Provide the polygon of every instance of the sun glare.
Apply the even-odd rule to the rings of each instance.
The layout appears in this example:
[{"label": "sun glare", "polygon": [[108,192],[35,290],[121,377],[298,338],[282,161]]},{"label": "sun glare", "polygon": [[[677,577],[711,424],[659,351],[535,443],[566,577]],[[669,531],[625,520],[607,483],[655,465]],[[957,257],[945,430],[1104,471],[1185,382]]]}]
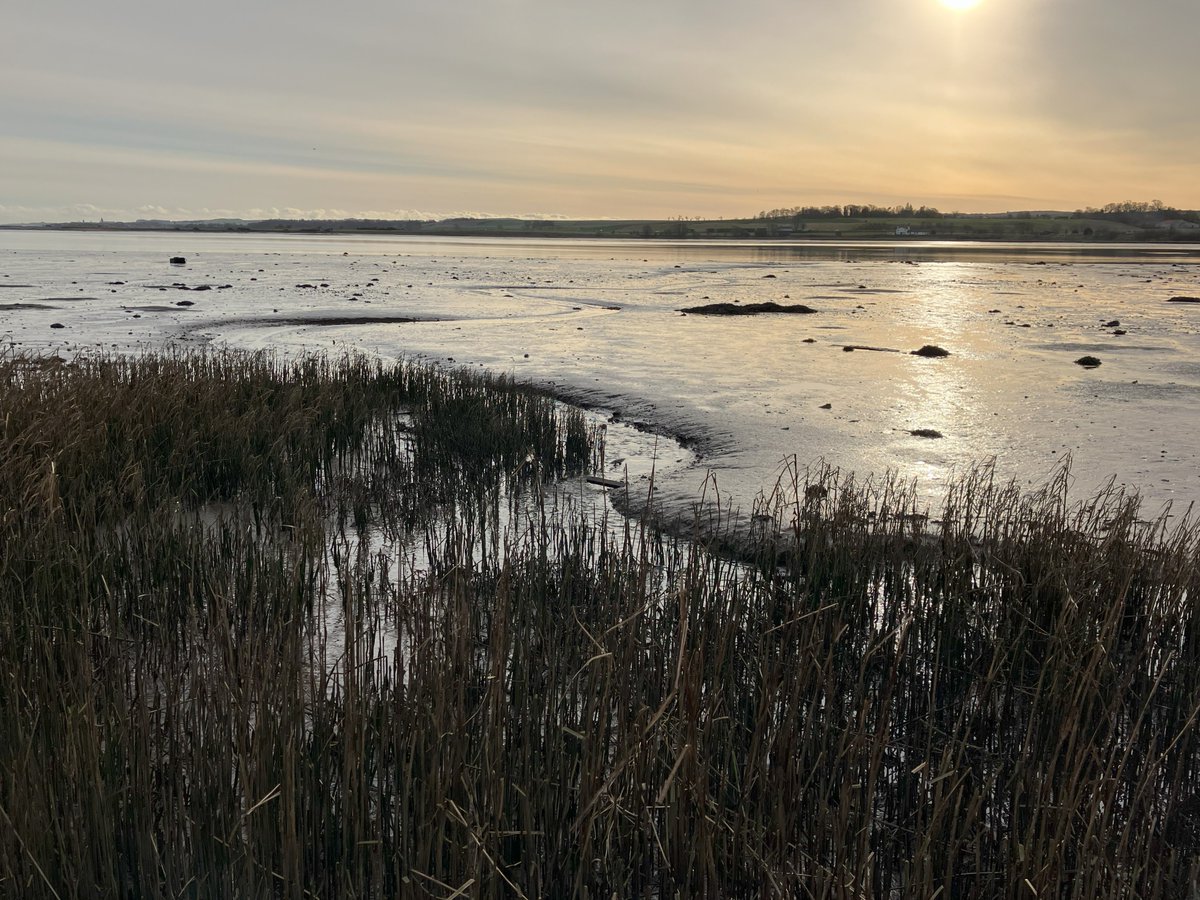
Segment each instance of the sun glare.
[{"label": "sun glare", "polygon": [[968,10],[978,5],[982,0],[940,0],[943,6],[953,10]]}]

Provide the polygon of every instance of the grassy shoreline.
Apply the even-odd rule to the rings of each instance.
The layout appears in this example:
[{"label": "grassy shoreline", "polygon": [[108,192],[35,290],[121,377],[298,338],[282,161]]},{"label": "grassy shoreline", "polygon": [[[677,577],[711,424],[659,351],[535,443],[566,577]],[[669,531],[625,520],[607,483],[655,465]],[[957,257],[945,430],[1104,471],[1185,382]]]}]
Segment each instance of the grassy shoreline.
[{"label": "grassy shoreline", "polygon": [[716,516],[696,541],[545,500],[539,485],[592,467],[596,438],[580,414],[512,381],[403,363],[184,353],[73,360],[10,356],[0,362],[0,896],[459,896],[1180,897],[1195,887],[1200,866],[1200,575],[1200,530],[1194,521],[1143,523],[1137,500],[1114,492],[1071,506],[1062,480],[1030,495],[977,471],[952,486],[936,525],[916,515],[911,485],[791,469],[762,506],[741,564],[710,551],[729,525]]}]

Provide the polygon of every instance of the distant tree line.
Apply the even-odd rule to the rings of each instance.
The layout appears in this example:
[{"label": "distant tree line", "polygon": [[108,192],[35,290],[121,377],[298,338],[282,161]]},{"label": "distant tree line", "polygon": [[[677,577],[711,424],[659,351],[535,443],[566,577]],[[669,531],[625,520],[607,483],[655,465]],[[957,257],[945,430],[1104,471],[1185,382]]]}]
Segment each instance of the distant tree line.
[{"label": "distant tree line", "polygon": [[1200,223],[1200,211],[1181,209],[1165,205],[1160,199],[1149,201],[1127,201],[1107,204],[1102,207],[1090,207],[1075,211],[1073,215],[1077,218],[1098,218],[1111,220],[1133,225],[1138,225],[1173,219]]},{"label": "distant tree line", "polygon": [[761,220],[780,220],[784,219],[811,220],[851,218],[939,218],[943,215],[938,209],[922,205],[918,207],[908,204],[888,207],[871,204],[847,204],[843,205],[811,206],[800,206],[760,211],[755,218]]}]

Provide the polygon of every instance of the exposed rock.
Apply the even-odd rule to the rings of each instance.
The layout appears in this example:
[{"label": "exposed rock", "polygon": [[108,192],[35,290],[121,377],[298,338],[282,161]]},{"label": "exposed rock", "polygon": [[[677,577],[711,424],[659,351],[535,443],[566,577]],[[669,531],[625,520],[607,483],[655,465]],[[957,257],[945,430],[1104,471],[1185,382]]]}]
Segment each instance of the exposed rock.
[{"label": "exposed rock", "polygon": [[182,265],[186,264],[186,258],[181,256],[170,257],[170,263],[176,265]]},{"label": "exposed rock", "polygon": [[826,403],[818,407],[821,409],[828,410],[832,409],[832,404],[830,403]]},{"label": "exposed rock", "polygon": [[65,328],[65,325],[61,323],[56,322],[48,326],[52,329],[61,329]]},{"label": "exposed rock", "polygon": [[765,279],[775,279],[777,276],[773,274],[767,274],[762,277]]},{"label": "exposed rock", "polygon": [[1105,323],[1102,327],[1109,328],[1115,328],[1120,326],[1120,320],[1114,319]]},{"label": "exposed rock", "polygon": [[1101,365],[1101,360],[1093,356],[1087,355],[1080,358],[1075,361],[1076,364],[1086,368],[1094,368]]},{"label": "exposed rock", "polygon": [[175,303],[176,306],[183,307],[189,307],[194,305],[194,302],[189,300],[180,300]]},{"label": "exposed rock", "polygon": [[923,345],[919,350],[911,351],[910,355],[914,355],[927,358],[940,358],[947,357],[951,354],[944,349],[935,345]]},{"label": "exposed rock", "polygon": [[816,313],[818,311],[803,304],[783,305],[771,302],[749,304],[717,303],[681,309],[682,312],[706,315],[727,316],[765,314],[769,313],[808,314]]},{"label": "exposed rock", "polygon": [[929,429],[924,428],[920,429],[911,430],[910,433],[913,436],[931,439],[939,439],[943,437],[942,433],[934,429]]},{"label": "exposed rock", "polygon": [[1168,302],[1177,303],[1200,303],[1200,297],[1182,296],[1177,296],[1169,298]]}]

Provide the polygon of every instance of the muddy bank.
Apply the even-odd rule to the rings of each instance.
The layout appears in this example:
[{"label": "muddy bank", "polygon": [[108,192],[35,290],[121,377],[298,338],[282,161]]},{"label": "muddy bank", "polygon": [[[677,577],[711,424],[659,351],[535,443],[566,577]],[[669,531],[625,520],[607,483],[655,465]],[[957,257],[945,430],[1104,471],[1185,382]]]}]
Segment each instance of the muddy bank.
[{"label": "muddy bank", "polygon": [[742,316],[766,314],[816,314],[818,310],[803,304],[793,304],[783,305],[773,302],[761,302],[744,304],[734,303],[717,303],[684,308],[679,311],[686,313],[713,316]]}]

